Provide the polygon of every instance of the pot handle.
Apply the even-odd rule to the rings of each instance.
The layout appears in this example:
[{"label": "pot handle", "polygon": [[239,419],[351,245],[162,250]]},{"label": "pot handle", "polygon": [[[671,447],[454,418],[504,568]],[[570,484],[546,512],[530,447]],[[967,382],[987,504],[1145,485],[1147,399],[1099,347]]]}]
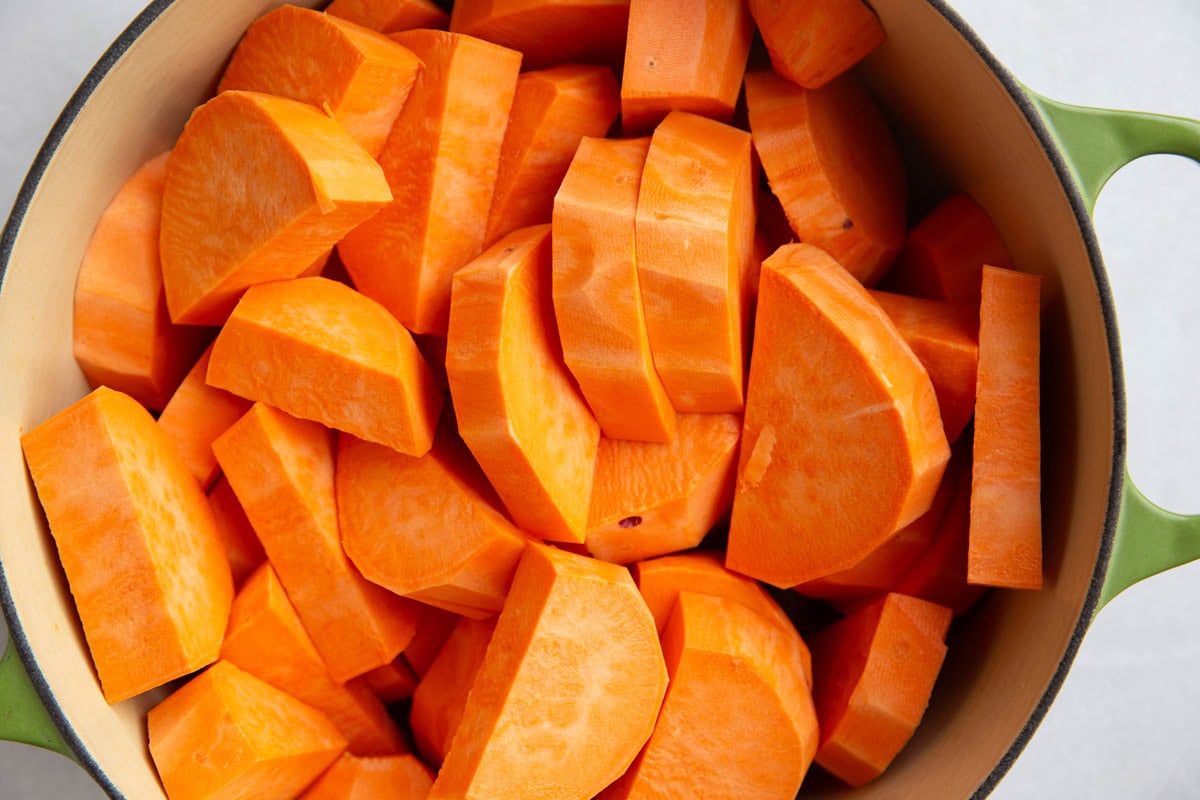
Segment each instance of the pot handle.
[{"label": "pot handle", "polygon": [[[1122,167],[1142,156],[1154,154],[1181,155],[1200,162],[1200,121],[1179,117],[1078,106],[1054,101],[1026,89],[1027,94],[1049,128],[1073,173],[1089,214],[1093,213],[1097,198],[1107,181]],[[1171,568],[1200,559],[1200,516],[1184,516],[1164,510],[1145,497],[1126,473],[1113,548],[1097,610],[1122,591],[1137,582]]]},{"label": "pot handle", "polygon": [[0,740],[24,743],[44,748],[74,759],[73,754],[59,732],[42,702],[18,654],[17,649],[11,638],[4,653],[0,658]]}]

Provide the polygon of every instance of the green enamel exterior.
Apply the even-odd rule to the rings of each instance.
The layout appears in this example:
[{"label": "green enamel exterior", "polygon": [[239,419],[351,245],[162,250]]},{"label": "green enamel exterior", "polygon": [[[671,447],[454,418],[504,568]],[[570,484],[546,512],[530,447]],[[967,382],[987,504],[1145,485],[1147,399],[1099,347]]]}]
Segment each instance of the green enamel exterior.
[{"label": "green enamel exterior", "polygon": [[[1091,108],[1056,102],[1026,89],[1027,94],[1045,120],[1077,182],[1090,215],[1099,194],[1107,182],[1120,168],[1142,156],[1154,154],[1174,154],[1200,161],[1200,121],[1146,113]],[[1112,554],[1097,609],[1139,580],[1200,558],[1200,516],[1177,515],[1155,505],[1140,492],[1126,473]]]},{"label": "green enamel exterior", "polygon": [[32,683],[16,649],[10,641],[4,654],[0,659],[0,740],[24,743],[54,751],[70,758],[74,757],[46,710]]}]

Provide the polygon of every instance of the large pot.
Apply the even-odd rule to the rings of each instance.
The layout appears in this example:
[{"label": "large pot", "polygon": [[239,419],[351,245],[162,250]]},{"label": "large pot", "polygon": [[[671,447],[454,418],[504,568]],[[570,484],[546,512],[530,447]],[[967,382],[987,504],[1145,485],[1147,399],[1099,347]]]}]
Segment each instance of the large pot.
[{"label": "large pot", "polygon": [[[1200,157],[1200,125],[1191,121],[1071,107],[1023,90],[942,0],[872,0],[890,38],[865,64],[865,74],[916,159],[978,200],[997,222],[1020,268],[1044,275],[1044,510],[1046,588],[1039,592],[995,592],[953,631],[949,656],[924,724],[884,778],[857,794],[863,798],[961,798],[988,794],[1024,747],[1058,691],[1093,615],[1109,599],[1135,581],[1200,555],[1197,521],[1167,513],[1150,504],[1126,477],[1124,387],[1112,300],[1089,216],[1097,193],[1114,170],[1141,154],[1165,151]],[[71,298],[74,275],[94,222],[120,184],[146,158],[170,146],[193,107],[207,96],[221,66],[245,26],[279,0],[157,0],[135,21],[97,65],[50,134],[22,190],[0,245],[0,360],[0,597],[12,633],[0,666],[0,737],[54,749],[76,759],[114,797],[163,798],[146,746],[144,714],[159,698],[154,693],[111,707],[104,703],[54,550],[23,464],[17,436],[87,392],[71,354]],[[838,789],[808,787],[806,796],[840,793]]]}]

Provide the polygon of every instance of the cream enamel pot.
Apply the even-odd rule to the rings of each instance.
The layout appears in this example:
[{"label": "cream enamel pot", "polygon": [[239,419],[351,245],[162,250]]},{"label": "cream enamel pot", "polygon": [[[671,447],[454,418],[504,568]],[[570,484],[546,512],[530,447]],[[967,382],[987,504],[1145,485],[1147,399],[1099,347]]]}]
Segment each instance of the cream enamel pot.
[{"label": "cream enamel pot", "polygon": [[[1192,121],[1064,106],[1031,94],[1013,79],[942,0],[872,0],[890,38],[866,63],[863,72],[917,161],[978,200],[995,219],[1021,269],[1044,275],[1043,437],[1046,588],[1037,593],[995,592],[952,632],[950,653],[924,724],[884,778],[855,795],[866,798],[961,798],[987,795],[1017,757],[1047,711],[1096,610],[1124,587],[1148,575],[1200,556],[1199,522],[1154,508],[1129,482],[1125,473],[1125,418],[1123,376],[1111,296],[1089,216],[1097,193],[1112,172],[1137,156],[1162,151],[1200,157],[1200,126]],[[55,126],[31,169],[0,242],[0,331],[5,379],[0,385],[0,596],[12,636],[0,667],[0,737],[55,749],[78,761],[112,797],[153,800],[164,797],[145,746],[144,714],[162,695],[154,693],[110,708],[103,700],[61,570],[21,458],[18,436],[88,391],[71,354],[71,300],[75,271],[95,221],[120,184],[143,160],[171,146],[191,110],[209,94],[222,65],[248,23],[277,4],[274,0],[158,0],[139,16],[93,69]],[[802,794],[814,797],[844,793],[818,780]]]}]

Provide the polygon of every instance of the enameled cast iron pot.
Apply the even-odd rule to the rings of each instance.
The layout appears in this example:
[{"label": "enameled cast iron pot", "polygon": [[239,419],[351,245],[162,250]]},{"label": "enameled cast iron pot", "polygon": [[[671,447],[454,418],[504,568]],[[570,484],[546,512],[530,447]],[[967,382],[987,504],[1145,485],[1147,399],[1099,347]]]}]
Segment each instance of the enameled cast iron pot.
[{"label": "enameled cast iron pot", "polygon": [[[1125,416],[1122,366],[1111,296],[1089,215],[1096,195],[1111,174],[1138,155],[1166,152],[1200,158],[1200,124],[1192,121],[1064,106],[1028,92],[1010,76],[943,0],[871,0],[887,31],[889,41],[866,62],[863,72],[917,161],[978,200],[996,221],[1020,269],[1044,275],[1043,403],[1045,587],[1041,592],[995,592],[952,632],[949,656],[928,713],[915,738],[881,780],[858,793],[862,798],[961,798],[986,796],[1021,751],[1053,701],[1095,612],[1120,590],[1141,578],[1200,556],[1200,520],[1171,515],[1152,505],[1129,483],[1125,471]],[[18,436],[84,394],[88,388],[71,355],[71,310],[74,275],[96,219],[125,178],[149,157],[170,147],[192,109],[210,93],[220,69],[246,26],[280,0],[156,0],[120,37],[88,76],[49,135],[19,195],[0,246],[0,597],[12,634],[0,667],[0,738],[44,746],[74,758],[114,797],[147,800],[163,798],[145,743],[144,713],[159,699],[153,694],[111,707],[104,702],[57,558],[23,463]],[[839,794],[840,789],[806,786],[805,795]]]}]

